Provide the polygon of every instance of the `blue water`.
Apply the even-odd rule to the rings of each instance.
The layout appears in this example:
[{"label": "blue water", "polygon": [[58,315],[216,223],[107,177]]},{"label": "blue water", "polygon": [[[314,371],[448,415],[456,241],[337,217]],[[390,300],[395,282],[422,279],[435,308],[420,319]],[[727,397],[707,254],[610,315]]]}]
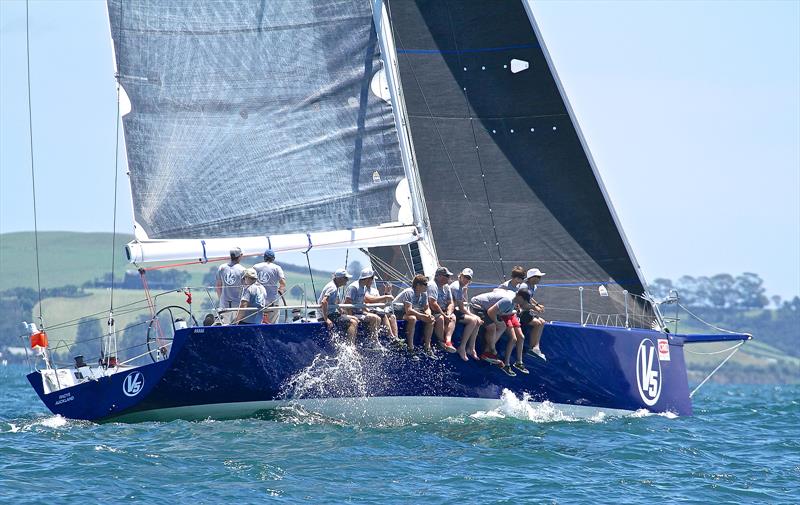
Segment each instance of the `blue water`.
[{"label": "blue water", "polygon": [[365,421],[333,421],[289,406],[253,420],[94,425],[65,420],[46,411],[26,382],[23,367],[0,367],[0,503],[94,503],[113,500],[148,503],[251,503],[272,500],[280,502],[424,503],[635,503],[666,500],[699,503],[800,503],[800,386],[705,386],[695,399],[696,416],[687,418],[641,413],[622,417],[598,416],[589,420],[566,419],[554,406],[532,405],[511,396],[496,410],[421,424],[403,420]]}]

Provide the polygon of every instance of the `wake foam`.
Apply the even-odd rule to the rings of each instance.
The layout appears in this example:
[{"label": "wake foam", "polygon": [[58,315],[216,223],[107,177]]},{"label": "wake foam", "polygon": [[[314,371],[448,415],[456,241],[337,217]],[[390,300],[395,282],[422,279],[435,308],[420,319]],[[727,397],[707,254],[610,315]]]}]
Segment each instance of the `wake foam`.
[{"label": "wake foam", "polygon": [[533,402],[529,393],[523,393],[521,399],[508,389],[504,389],[501,396],[499,406],[489,411],[479,411],[468,416],[474,419],[497,419],[512,418],[539,423],[560,422],[571,422],[578,421],[579,419],[566,414],[550,402]]},{"label": "wake foam", "polygon": [[36,428],[41,427],[52,429],[58,429],[66,426],[71,422],[60,415],[55,415],[44,418],[36,419],[32,421],[24,422],[20,424],[16,424],[12,422],[8,422],[9,429],[6,431],[11,433],[26,432]]}]

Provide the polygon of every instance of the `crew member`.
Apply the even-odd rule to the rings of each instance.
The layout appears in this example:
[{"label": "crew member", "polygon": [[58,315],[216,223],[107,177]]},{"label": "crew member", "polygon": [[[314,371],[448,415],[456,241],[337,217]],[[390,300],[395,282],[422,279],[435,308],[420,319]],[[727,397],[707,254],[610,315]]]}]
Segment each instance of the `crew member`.
[{"label": "crew member", "polygon": [[341,302],[339,289],[345,285],[350,277],[346,270],[342,269],[338,269],[334,273],[331,281],[324,286],[320,295],[319,300],[320,308],[323,315],[322,320],[331,332],[335,327],[346,332],[348,339],[351,344],[355,343],[358,321],[355,317],[342,313],[338,306]]},{"label": "crew member", "polygon": [[266,289],[266,303],[268,308],[265,312],[265,318],[268,322],[273,323],[278,319],[279,311],[276,307],[279,299],[286,290],[286,282],[283,270],[280,266],[274,263],[275,257],[275,252],[268,248],[263,255],[263,262],[257,263],[252,267],[257,271],[259,283]]}]

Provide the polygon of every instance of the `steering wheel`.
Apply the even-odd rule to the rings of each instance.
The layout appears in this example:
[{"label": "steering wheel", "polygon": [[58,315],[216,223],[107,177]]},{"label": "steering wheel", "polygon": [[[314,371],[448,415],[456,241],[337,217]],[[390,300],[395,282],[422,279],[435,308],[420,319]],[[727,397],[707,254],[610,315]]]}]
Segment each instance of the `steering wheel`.
[{"label": "steering wheel", "polygon": [[[174,305],[164,307],[156,312],[155,316],[151,319],[147,329],[146,342],[148,352],[153,362],[161,361],[167,358],[169,354],[176,329],[175,324],[176,318],[176,314],[185,321],[191,322],[191,326],[198,326],[197,320],[188,310],[183,307]],[[169,314],[170,325],[166,327],[162,323],[161,318],[162,314]],[[166,322],[166,316],[163,321]]]}]

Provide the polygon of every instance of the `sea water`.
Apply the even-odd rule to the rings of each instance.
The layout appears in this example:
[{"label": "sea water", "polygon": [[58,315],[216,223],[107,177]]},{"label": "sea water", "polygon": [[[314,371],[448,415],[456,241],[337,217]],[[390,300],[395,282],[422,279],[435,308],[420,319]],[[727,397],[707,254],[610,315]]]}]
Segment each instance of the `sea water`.
[{"label": "sea water", "polygon": [[68,420],[48,413],[27,383],[23,366],[0,367],[0,504],[124,502],[144,503],[255,503],[259,502],[372,503],[636,503],[668,500],[695,503],[800,503],[800,387],[791,386],[706,385],[695,398],[695,416],[652,415],[644,411],[620,416],[598,414],[590,419],[573,419],[554,405],[532,403],[507,392],[498,408],[423,422],[365,417],[355,408],[353,418],[327,418],[293,405],[276,409],[254,418],[240,420],[99,425]]}]

